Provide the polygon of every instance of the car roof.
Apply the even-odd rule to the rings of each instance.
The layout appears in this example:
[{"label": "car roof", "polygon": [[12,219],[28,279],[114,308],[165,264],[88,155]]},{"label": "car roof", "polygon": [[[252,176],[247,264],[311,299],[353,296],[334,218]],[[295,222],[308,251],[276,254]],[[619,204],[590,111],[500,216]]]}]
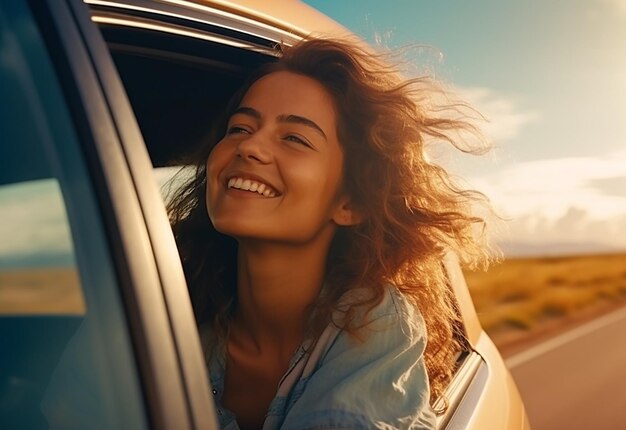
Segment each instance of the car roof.
[{"label": "car roof", "polygon": [[227,0],[216,0],[206,1],[198,0],[196,1],[176,1],[176,3],[183,3],[192,8],[194,3],[199,6],[208,6],[262,23],[293,33],[300,37],[330,35],[338,36],[347,35],[353,35],[349,30],[315,9],[300,1],[288,0],[274,0],[270,1],[256,0],[237,0],[236,2]]}]

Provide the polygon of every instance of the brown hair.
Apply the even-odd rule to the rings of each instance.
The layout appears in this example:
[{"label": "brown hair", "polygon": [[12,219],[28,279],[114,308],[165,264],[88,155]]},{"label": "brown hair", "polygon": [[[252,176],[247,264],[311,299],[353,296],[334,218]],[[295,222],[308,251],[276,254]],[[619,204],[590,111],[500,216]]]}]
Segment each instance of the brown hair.
[{"label": "brown hair", "polygon": [[364,218],[360,224],[338,229],[329,252],[325,285],[314,307],[314,325],[327,324],[342,295],[351,288],[366,287],[373,292],[371,298],[350,308],[341,325],[352,333],[358,331],[353,322],[357,306],[373,307],[382,300],[386,285],[392,284],[420,309],[425,321],[428,338],[425,357],[431,389],[431,403],[439,397],[450,378],[463,336],[453,297],[447,282],[443,259],[446,252],[455,251],[467,262],[486,261],[484,247],[474,233],[474,225],[484,225],[482,219],[472,216],[470,204],[484,198],[479,193],[458,189],[444,169],[428,161],[425,156],[425,145],[432,141],[447,142],[468,152],[466,143],[455,140],[461,131],[477,131],[462,114],[464,105],[453,103],[437,107],[434,101],[445,100],[441,88],[428,78],[404,79],[380,57],[349,42],[326,39],[311,39],[286,48],[278,61],[265,66],[255,73],[233,99],[210,141],[196,156],[196,174],[176,195],[167,207],[184,264],[198,323],[211,324],[213,332],[224,338],[236,300],[236,242],[213,229],[205,210],[205,163],[209,152],[225,131],[225,122],[250,86],[261,77],[276,71],[289,71],[315,79],[325,87],[335,101],[338,118],[338,136],[344,152],[344,189]]}]

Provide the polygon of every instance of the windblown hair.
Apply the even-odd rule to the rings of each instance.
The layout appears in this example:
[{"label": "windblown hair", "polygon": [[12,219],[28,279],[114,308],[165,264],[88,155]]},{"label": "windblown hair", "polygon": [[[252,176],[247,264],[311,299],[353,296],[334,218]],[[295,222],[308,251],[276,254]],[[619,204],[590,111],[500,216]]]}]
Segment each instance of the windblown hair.
[{"label": "windblown hair", "polygon": [[183,261],[198,323],[210,325],[213,332],[225,338],[236,301],[236,241],[215,231],[208,218],[205,203],[206,179],[205,162],[212,148],[224,134],[227,120],[252,84],[261,77],[277,71],[288,71],[312,78],[322,84],[333,98],[338,118],[338,137],[344,153],[343,186],[353,205],[363,216],[363,221],[354,226],[338,228],[328,257],[325,284],[312,311],[311,324],[317,329],[328,323],[341,298],[348,290],[364,287],[372,292],[370,298],[349,308],[342,327],[355,334],[358,330],[355,321],[357,307],[372,308],[382,300],[387,285],[392,284],[418,307],[425,320],[428,339],[425,358],[431,389],[431,403],[440,397],[453,372],[455,357],[465,339],[443,263],[446,252],[457,252],[465,263],[487,262],[481,231],[484,221],[472,215],[470,205],[485,198],[479,193],[460,189],[454,184],[446,171],[426,158],[425,145],[433,143],[450,144],[466,152],[473,151],[465,142],[458,142],[459,131],[478,132],[468,117],[463,115],[466,105],[448,102],[440,86],[427,77],[406,80],[379,55],[365,50],[354,43],[328,39],[309,39],[291,47],[282,47],[282,57],[258,70],[232,99],[214,134],[195,157],[196,175],[178,191],[168,206],[171,221]]}]

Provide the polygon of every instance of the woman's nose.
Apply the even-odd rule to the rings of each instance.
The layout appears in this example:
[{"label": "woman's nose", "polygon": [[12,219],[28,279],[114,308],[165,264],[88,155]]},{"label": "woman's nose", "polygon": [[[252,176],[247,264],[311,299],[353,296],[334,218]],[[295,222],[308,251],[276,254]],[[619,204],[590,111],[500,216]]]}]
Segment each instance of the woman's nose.
[{"label": "woman's nose", "polygon": [[239,142],[237,150],[237,155],[242,158],[247,160],[259,162],[263,164],[269,163],[271,159],[269,140],[262,131],[256,131],[243,139]]}]

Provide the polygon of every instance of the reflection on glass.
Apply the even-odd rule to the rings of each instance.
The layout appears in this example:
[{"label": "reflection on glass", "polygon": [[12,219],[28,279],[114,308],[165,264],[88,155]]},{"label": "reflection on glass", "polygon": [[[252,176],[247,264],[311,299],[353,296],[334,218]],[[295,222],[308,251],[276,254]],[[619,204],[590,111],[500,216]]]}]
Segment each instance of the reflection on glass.
[{"label": "reflection on glass", "polygon": [[86,308],[76,267],[71,236],[59,184],[52,178],[0,186],[0,237],[4,237],[0,244],[0,315],[50,314],[85,315]]}]

